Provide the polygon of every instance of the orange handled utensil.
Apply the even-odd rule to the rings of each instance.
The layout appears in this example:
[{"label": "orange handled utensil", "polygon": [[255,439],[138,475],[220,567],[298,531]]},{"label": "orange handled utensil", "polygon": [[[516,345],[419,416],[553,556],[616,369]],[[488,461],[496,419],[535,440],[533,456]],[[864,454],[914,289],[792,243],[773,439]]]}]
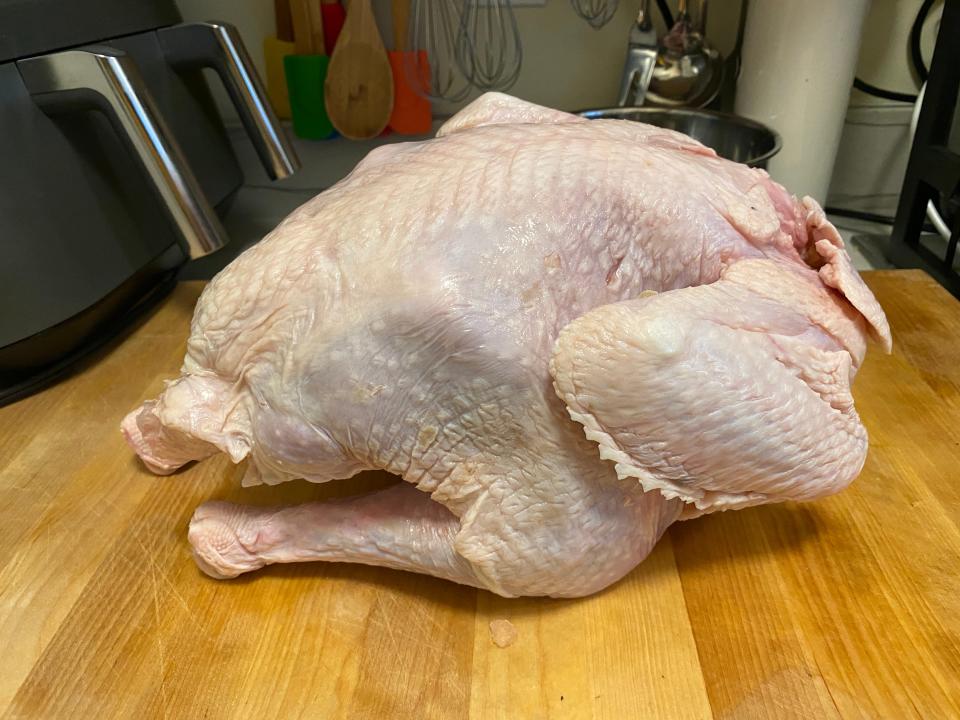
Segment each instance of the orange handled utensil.
[{"label": "orange handled utensil", "polygon": [[[394,103],[389,122],[390,127],[399,134],[416,135],[429,133],[432,126],[432,108],[429,100],[417,93],[409,78],[411,72],[419,73],[416,77],[429,77],[428,59],[424,50],[407,46],[410,0],[392,0],[394,40],[394,50],[388,53],[394,81]],[[420,83],[428,87],[428,82]]]}]

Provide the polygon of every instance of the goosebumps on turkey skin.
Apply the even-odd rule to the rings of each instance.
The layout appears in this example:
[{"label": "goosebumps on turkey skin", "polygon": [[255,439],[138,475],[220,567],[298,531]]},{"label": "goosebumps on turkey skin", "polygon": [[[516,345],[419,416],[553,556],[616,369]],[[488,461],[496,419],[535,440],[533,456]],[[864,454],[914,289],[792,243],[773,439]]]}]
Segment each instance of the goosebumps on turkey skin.
[{"label": "goosebumps on turkey skin", "polygon": [[859,474],[868,448],[849,389],[872,336],[887,351],[892,340],[883,312],[850,263],[839,236],[813,199],[798,200],[760,171],[727,161],[685,135],[637,123],[613,120],[593,121],[490,93],[457,114],[429,141],[388,145],[370,153],[345,180],[303,205],[209,283],[197,306],[181,376],[123,421],[123,432],[149,469],[162,474],[220,451],[248,464],[244,484],[346,478],[369,468],[390,471],[406,481],[385,491],[332,503],[265,509],[212,501],[198,507],[188,534],[198,563],[211,577],[228,578],[270,563],[315,560],[358,562],[433,575],[506,595],[582,596],[605,588],[641,562],[671,522],[705,513],[782,500],[808,500],[839,491]]}]

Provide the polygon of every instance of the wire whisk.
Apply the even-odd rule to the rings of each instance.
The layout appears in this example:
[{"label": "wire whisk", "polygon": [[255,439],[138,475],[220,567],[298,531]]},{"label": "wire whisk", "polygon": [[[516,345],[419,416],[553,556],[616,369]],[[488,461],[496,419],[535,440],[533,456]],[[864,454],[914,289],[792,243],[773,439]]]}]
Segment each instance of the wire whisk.
[{"label": "wire whisk", "polygon": [[608,23],[616,12],[618,5],[618,0],[571,0],[571,3],[576,13],[595,29],[599,29]]},{"label": "wire whisk", "polygon": [[462,51],[458,52],[464,13],[464,0],[411,0],[407,44],[407,49],[413,51],[405,55],[404,70],[407,80],[417,93],[429,99],[456,102],[464,99],[472,89],[472,63],[464,64],[461,60]]},{"label": "wire whisk", "polygon": [[408,49],[419,51],[406,54],[404,66],[407,80],[418,93],[430,99],[452,102],[463,100],[474,88],[484,91],[509,89],[518,79],[522,65],[522,42],[511,0],[412,0],[408,33]]},{"label": "wire whisk", "polygon": [[511,0],[466,0],[457,45],[457,60],[465,75],[470,78],[472,85],[482,91],[498,90],[503,92],[513,86],[519,76],[523,58],[521,38]]}]

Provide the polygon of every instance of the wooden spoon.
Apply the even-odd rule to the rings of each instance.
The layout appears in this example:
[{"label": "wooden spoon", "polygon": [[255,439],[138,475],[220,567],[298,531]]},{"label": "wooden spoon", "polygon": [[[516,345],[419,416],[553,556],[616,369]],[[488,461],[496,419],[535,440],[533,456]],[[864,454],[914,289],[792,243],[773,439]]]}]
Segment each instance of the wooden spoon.
[{"label": "wooden spoon", "polygon": [[323,18],[320,6],[316,0],[311,0],[308,5],[308,14],[310,30],[311,42],[314,54],[322,55],[326,55]]},{"label": "wooden spoon", "polygon": [[293,42],[294,37],[293,32],[292,15],[289,0],[274,0],[274,8],[276,28],[276,38],[285,42]]},{"label": "wooden spoon", "polygon": [[394,87],[390,63],[377,27],[369,0],[350,0],[347,17],[331,59],[325,84],[325,101],[328,114],[334,127],[344,136],[351,139],[367,139],[378,136],[388,123],[393,105]]},{"label": "wooden spoon", "polygon": [[315,54],[313,43],[314,38],[311,29],[311,23],[309,5],[309,0],[289,0],[291,20],[296,55],[311,55]]}]

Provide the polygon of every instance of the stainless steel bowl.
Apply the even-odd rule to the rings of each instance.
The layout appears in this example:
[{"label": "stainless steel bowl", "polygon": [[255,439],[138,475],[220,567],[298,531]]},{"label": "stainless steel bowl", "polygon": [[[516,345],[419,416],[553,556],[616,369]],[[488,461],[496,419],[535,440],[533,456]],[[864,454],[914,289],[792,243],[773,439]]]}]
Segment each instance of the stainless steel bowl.
[{"label": "stainless steel bowl", "polygon": [[621,119],[641,122],[681,132],[712,148],[722,157],[754,167],[765,168],[770,158],[777,154],[781,147],[781,138],[775,131],[759,123],[734,115],[704,110],[673,108],[619,107],[615,108],[584,110],[577,114],[590,119]]}]

